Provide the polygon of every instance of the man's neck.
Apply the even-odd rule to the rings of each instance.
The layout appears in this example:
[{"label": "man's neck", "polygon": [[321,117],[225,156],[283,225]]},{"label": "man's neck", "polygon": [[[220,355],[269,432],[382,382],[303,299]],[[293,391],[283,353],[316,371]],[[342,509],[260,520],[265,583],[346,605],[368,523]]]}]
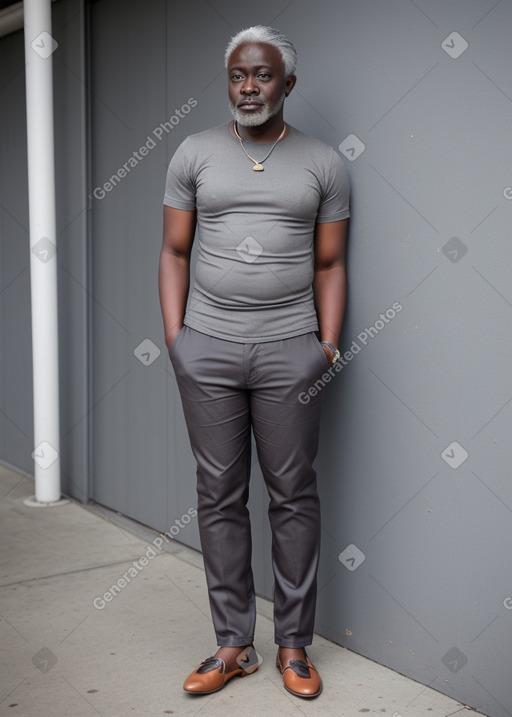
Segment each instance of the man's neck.
[{"label": "man's neck", "polygon": [[282,133],[284,125],[283,113],[281,112],[268,120],[264,124],[253,127],[249,127],[236,123],[238,133],[243,140],[255,142],[275,142]]}]

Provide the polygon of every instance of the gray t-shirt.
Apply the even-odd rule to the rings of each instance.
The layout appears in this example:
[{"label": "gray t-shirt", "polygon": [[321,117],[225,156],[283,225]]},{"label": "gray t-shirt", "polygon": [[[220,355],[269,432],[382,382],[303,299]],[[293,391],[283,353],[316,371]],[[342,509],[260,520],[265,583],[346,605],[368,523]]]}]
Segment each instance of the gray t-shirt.
[{"label": "gray t-shirt", "polygon": [[[349,217],[349,181],[342,160],[332,147],[290,126],[288,135],[278,143],[264,164],[264,172],[254,171],[233,131],[232,121],[190,136],[179,146],[170,162],[167,174],[164,204],[178,209],[197,210],[198,248],[194,284],[189,297],[184,323],[197,331],[227,340],[246,343],[268,342],[318,330],[312,285],[314,270],[313,244],[315,224],[342,220]],[[246,142],[246,150],[254,159],[263,160],[273,144]]]}]

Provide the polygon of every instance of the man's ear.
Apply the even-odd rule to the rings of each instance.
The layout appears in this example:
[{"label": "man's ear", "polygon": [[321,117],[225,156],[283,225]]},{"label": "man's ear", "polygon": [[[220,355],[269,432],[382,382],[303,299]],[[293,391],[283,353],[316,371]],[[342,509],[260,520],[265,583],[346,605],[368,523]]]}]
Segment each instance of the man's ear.
[{"label": "man's ear", "polygon": [[285,96],[288,97],[288,96],[292,90],[295,85],[296,81],[297,80],[296,75],[289,75],[285,80]]}]

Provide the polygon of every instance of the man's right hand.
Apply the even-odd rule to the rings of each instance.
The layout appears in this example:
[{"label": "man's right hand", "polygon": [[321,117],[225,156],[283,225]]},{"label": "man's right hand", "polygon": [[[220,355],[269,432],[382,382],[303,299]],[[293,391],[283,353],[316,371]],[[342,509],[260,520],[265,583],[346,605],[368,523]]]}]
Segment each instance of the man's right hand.
[{"label": "man's right hand", "polygon": [[165,336],[165,341],[168,351],[171,349],[172,345],[178,334],[183,326],[183,322],[181,324],[174,328],[170,330],[169,331]]}]

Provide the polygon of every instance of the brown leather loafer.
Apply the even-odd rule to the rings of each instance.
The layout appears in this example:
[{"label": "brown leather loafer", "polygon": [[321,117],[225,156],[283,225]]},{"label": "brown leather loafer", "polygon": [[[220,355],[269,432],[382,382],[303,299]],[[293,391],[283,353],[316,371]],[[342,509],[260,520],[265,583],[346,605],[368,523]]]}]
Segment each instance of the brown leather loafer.
[{"label": "brown leather loafer", "polygon": [[291,693],[297,696],[307,698],[313,698],[318,696],[322,690],[322,681],[317,671],[304,650],[306,661],[291,659],[289,665],[283,669],[280,661],[278,652],[276,660],[276,665],[283,677],[283,683],[286,690]]},{"label": "brown leather loafer", "polygon": [[188,692],[198,694],[207,694],[221,690],[231,678],[238,675],[243,677],[253,673],[258,669],[258,657],[256,651],[252,646],[242,651],[237,658],[238,667],[234,670],[227,672],[225,662],[220,658],[212,656],[203,661],[186,679],[182,688]]}]

